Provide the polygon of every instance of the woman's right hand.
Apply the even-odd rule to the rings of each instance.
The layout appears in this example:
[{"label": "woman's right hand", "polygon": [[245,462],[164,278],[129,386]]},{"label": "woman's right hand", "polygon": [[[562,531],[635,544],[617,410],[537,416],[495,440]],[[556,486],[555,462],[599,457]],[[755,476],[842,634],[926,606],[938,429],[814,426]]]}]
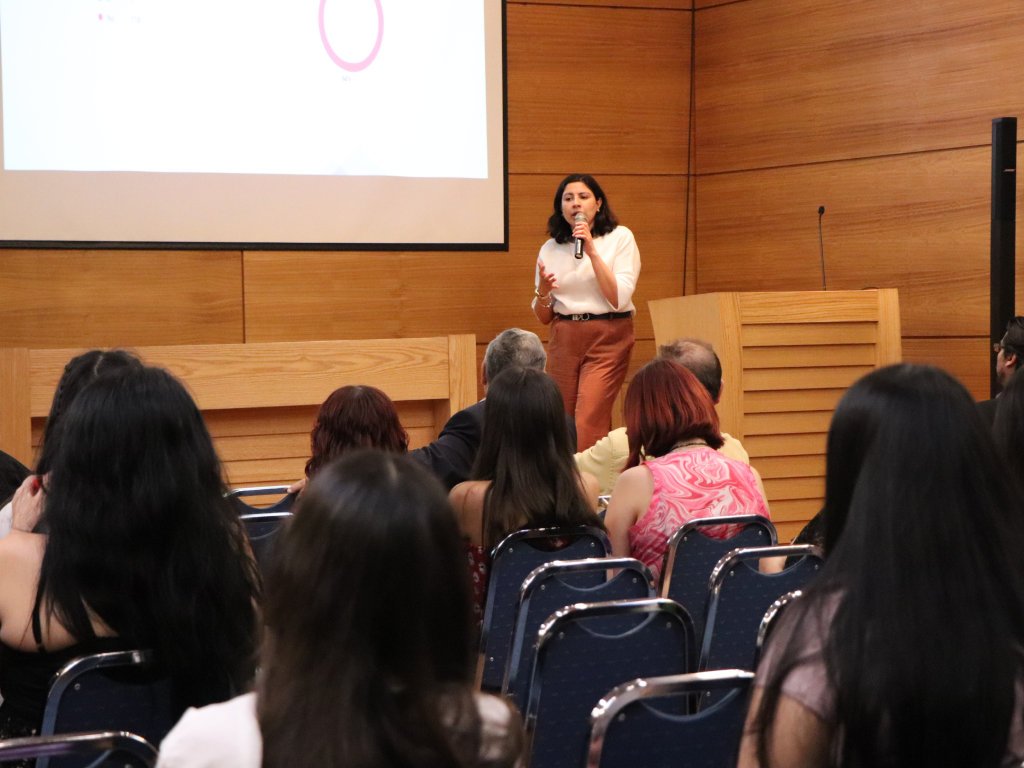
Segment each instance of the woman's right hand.
[{"label": "woman's right hand", "polygon": [[552,291],[559,288],[553,273],[549,273],[545,270],[543,262],[538,260],[537,264],[539,272],[539,283],[537,290],[542,299],[547,299]]},{"label": "woman's right hand", "polygon": [[32,532],[41,514],[45,498],[45,494],[42,488],[39,475],[29,475],[24,481],[14,495],[12,502],[12,529],[28,533]]}]

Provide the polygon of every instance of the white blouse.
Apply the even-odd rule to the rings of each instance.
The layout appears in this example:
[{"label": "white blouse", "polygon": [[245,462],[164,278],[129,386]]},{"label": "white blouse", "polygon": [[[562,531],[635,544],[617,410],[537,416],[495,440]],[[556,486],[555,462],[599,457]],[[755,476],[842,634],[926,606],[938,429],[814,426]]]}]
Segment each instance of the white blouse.
[{"label": "white blouse", "polygon": [[[574,240],[559,245],[554,239],[550,239],[540,248],[539,261],[543,263],[546,271],[554,274],[558,288],[551,293],[555,299],[551,307],[556,313],[566,315],[587,313],[600,314],[615,312],[635,311],[632,299],[641,268],[639,253],[632,232],[620,224],[612,232],[594,239],[594,244],[601,259],[609,266],[617,281],[619,306],[613,308],[601,291],[589,256],[585,255],[580,260],[574,257]],[[535,285],[539,287],[539,267],[535,272]]]}]

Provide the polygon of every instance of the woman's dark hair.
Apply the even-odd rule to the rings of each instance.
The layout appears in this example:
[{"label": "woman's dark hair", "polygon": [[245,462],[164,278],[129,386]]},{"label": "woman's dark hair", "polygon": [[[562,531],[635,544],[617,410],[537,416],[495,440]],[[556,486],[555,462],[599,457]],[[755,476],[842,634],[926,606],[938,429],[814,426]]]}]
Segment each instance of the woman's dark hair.
[{"label": "woman's dark hair", "polygon": [[171,679],[177,707],[199,706],[223,699],[246,688],[253,677],[257,629],[254,602],[258,597],[258,578],[236,510],[225,497],[220,464],[200,412],[182,385],[163,369],[133,366],[95,380],[81,391],[62,418],[54,437],[56,445],[44,510],[49,530],[39,578],[47,615],[55,616],[78,641],[94,637],[90,610],[119,636],[140,648],[151,648]]},{"label": "woman's dark hair", "polygon": [[95,349],[77,356],[67,363],[54,394],[49,414],[46,421],[36,463],[36,474],[43,475],[49,472],[56,446],[51,438],[74,399],[84,387],[101,376],[129,368],[141,367],[142,363],[133,355],[123,350],[106,351]]},{"label": "woman's dark hair", "polygon": [[311,433],[312,454],[305,467],[306,476],[311,478],[325,465],[344,452],[356,448],[374,448],[397,453],[405,453],[408,446],[408,436],[400,421],[393,401],[382,391],[370,386],[345,386],[334,391],[321,406]]},{"label": "woman's dark hair", "polygon": [[[825,637],[822,655],[829,687],[836,692],[832,763],[850,766],[919,765],[940,766],[1000,766],[1009,735],[1017,685],[1021,679],[1024,637],[1024,511],[1004,461],[963,385],[939,369],[904,364],[880,369],[859,380],[841,400],[830,434],[828,462],[833,464],[834,434],[849,429],[860,432],[851,444],[866,441],[860,472],[855,474],[845,516],[842,504],[828,507],[830,528],[830,555],[819,576],[804,589],[804,597],[788,608],[776,637],[819,631]],[[804,659],[798,643],[787,643],[767,680],[757,717],[759,758],[765,768],[783,681]],[[836,475],[828,474],[826,493],[840,499],[846,491],[834,488]],[[857,413],[873,422],[866,432],[856,425]]]},{"label": "woman's dark hair", "polygon": [[19,461],[5,452],[0,451],[0,505],[4,505],[32,472]]},{"label": "woman's dark hair", "polygon": [[574,459],[575,448],[566,419],[562,395],[555,381],[543,371],[515,367],[505,370],[489,383],[485,402],[483,435],[472,473],[474,479],[492,481],[485,493],[483,508],[483,544],[489,551],[511,532],[523,528],[554,527],[589,525],[605,530],[603,523],[588,503],[581,489],[581,478]]},{"label": "woman's dark hair", "polygon": [[562,211],[562,197],[567,185],[576,182],[581,182],[587,186],[597,200],[601,201],[601,206],[595,216],[591,229],[591,233],[595,238],[612,232],[618,225],[618,221],[602,189],[595,179],[588,174],[569,174],[559,185],[554,198],[554,210],[548,221],[548,234],[558,243],[562,244],[569,243],[573,239],[572,235],[573,227],[565,218]]},{"label": "woman's dark hair", "polygon": [[432,476],[403,456],[358,449],[329,464],[308,486],[275,551],[268,577],[265,610],[268,628],[258,700],[264,768],[318,768],[322,766],[451,767],[476,765],[481,746],[481,728],[472,689],[475,668],[469,580],[461,534],[444,490]]},{"label": "woman's dark hair", "polygon": [[993,431],[996,442],[1002,450],[1014,477],[1024,487],[1024,375],[1021,368],[1014,373],[998,399]]},{"label": "woman's dark hair", "polygon": [[725,444],[719,430],[719,419],[709,393],[692,372],[675,362],[662,358],[657,358],[638,370],[628,388],[624,403],[624,417],[630,451],[627,468],[638,466],[642,454],[654,458],[666,455],[680,441],[698,438],[703,440],[714,450]]}]

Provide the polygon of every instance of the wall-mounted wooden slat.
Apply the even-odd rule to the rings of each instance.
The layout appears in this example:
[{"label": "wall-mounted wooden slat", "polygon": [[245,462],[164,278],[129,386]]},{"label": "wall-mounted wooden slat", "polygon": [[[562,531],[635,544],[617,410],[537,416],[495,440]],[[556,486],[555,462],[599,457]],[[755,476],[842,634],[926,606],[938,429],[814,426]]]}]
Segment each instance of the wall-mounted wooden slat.
[{"label": "wall-mounted wooden slat", "polygon": [[796,499],[820,499],[824,497],[825,489],[824,477],[807,477],[801,478],[767,479],[763,481],[769,502]]},{"label": "wall-mounted wooden slat", "polygon": [[874,344],[877,337],[877,324],[872,322],[849,323],[839,322],[835,323],[777,324],[744,325],[741,332],[741,342],[744,347],[817,346],[823,345]]},{"label": "wall-mounted wooden slat", "polygon": [[747,414],[744,420],[744,434],[748,437],[755,435],[817,433],[828,431],[831,421],[832,411],[810,411],[802,412]]},{"label": "wall-mounted wooden slat", "polygon": [[787,544],[800,533],[807,521],[801,520],[796,522],[775,522],[778,541],[780,545]]},{"label": "wall-mounted wooden slat", "polygon": [[126,347],[148,345],[243,342],[242,267],[240,252],[80,250],[32,250],[0,250],[0,347],[57,348],[84,347]]},{"label": "wall-mounted wooden slat", "polygon": [[[528,4],[541,4],[548,3],[565,6],[575,6],[582,8],[602,6],[609,6],[623,8],[659,8],[690,11],[693,7],[692,0],[529,0]],[[516,0],[510,0],[508,5],[519,4]]]},{"label": "wall-mounted wooden slat", "polygon": [[[902,333],[907,336],[980,336],[988,333],[989,226],[990,206],[990,150],[986,147],[826,164],[740,172],[700,178],[697,228],[699,233],[698,281],[701,292],[759,290],[777,291],[821,288],[821,271],[815,212],[820,204],[827,206],[822,225],[828,289],[898,288]],[[990,132],[987,120],[979,127],[987,144]],[[748,213],[737,218],[737,209]]]},{"label": "wall-mounted wooden slat", "polygon": [[808,521],[821,510],[823,499],[796,499],[794,500],[781,500],[770,504],[771,520],[780,522],[795,521]]},{"label": "wall-mounted wooden slat", "polygon": [[29,351],[24,348],[0,348],[0,449],[27,466],[31,466],[33,460],[31,419],[28,415],[31,398],[30,367]]},{"label": "wall-mounted wooden slat", "polygon": [[759,413],[769,413],[791,411],[805,411],[809,409],[820,410],[833,410],[846,389],[816,389],[814,390],[767,391],[748,392],[744,393],[744,409],[746,414]]},{"label": "wall-mounted wooden slat", "polygon": [[816,367],[826,364],[833,366],[874,365],[876,352],[873,344],[854,345],[759,347],[745,347],[743,353],[743,369],[809,367]]},{"label": "wall-mounted wooden slat", "polygon": [[314,424],[319,405],[311,405],[266,409],[248,409],[208,410],[203,413],[209,432],[214,439],[241,436],[290,434],[303,433],[308,435]]},{"label": "wall-mounted wooden slat", "polygon": [[256,435],[216,438],[215,448],[222,461],[226,463],[241,461],[287,458],[308,458],[311,450],[309,432],[304,433],[275,435]]},{"label": "wall-mounted wooden slat", "polygon": [[760,457],[809,455],[824,454],[826,445],[826,433],[816,434],[778,435],[751,436],[744,439],[743,444],[752,460],[752,464],[757,464],[753,460]]},{"label": "wall-mounted wooden slat", "polygon": [[826,466],[825,455],[816,456],[795,456],[761,457],[754,460],[751,465],[760,473],[763,480],[778,478],[807,477],[824,476]]},{"label": "wall-mounted wooden slat", "polygon": [[235,486],[240,484],[267,485],[271,483],[265,478],[283,478],[288,479],[288,484],[293,483],[304,476],[305,458],[296,458],[278,458],[258,460],[226,462],[224,468],[230,485]]},{"label": "wall-mounted wooden slat", "polygon": [[[653,9],[579,7],[507,4],[508,114],[509,162],[512,173],[590,172],[596,175],[615,173],[638,174],[686,174],[689,65],[691,14],[685,11]],[[587,83],[585,97],[577,108],[570,93],[581,79]],[[573,116],[582,109],[581,120]]]},{"label": "wall-mounted wooden slat", "polygon": [[[864,375],[874,370],[874,366],[852,366],[835,368],[769,369],[759,369],[744,371],[743,380],[744,393],[762,390],[792,390],[815,389],[844,388],[848,387]],[[744,407],[749,413],[749,405]]]},{"label": "wall-mounted wooden slat", "polygon": [[[881,0],[755,0],[722,4],[721,0],[699,0],[698,7],[721,2],[720,7],[697,12],[697,168],[706,172],[914,152],[989,143],[991,118],[1020,112],[1019,94],[1024,86],[1024,19],[1015,0],[991,0],[966,4],[957,0],[932,0],[922,3]],[[811,228],[817,204],[808,211]]]},{"label": "wall-mounted wooden slat", "polygon": [[820,291],[808,291],[799,293],[788,292],[784,294],[768,292],[740,294],[740,317],[742,325],[785,323],[817,323],[826,322],[840,318],[844,321],[855,322],[872,322],[878,319],[877,295],[870,292],[855,292],[840,296]]}]

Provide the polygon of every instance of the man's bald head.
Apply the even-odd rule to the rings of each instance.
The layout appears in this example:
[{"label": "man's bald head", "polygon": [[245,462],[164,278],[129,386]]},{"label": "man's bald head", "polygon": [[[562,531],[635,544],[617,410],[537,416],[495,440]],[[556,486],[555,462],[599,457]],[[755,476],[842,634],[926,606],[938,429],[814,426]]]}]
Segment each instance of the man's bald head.
[{"label": "man's bald head", "polygon": [[660,347],[658,351],[658,357],[678,363],[692,372],[708,391],[715,403],[720,399],[722,384],[722,369],[720,361],[711,344],[703,340],[692,338],[680,338]]}]

